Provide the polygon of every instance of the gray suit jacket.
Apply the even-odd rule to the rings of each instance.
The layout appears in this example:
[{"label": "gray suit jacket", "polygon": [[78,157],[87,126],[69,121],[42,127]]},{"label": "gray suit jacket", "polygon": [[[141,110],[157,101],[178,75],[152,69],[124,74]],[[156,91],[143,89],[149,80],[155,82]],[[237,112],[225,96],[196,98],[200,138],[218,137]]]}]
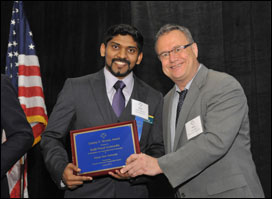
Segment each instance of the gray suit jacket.
[{"label": "gray suit jacket", "polygon": [[[170,132],[170,120],[172,101],[175,88],[171,89],[165,97],[163,112],[163,133],[166,151],[167,155],[159,158],[159,164],[164,173],[168,178],[173,187],[178,189],[179,197],[264,197],[263,191],[255,167],[250,150],[250,143],[248,111],[248,107],[246,97],[240,84],[231,76],[223,73],[208,69],[203,64],[190,87],[182,107],[177,125],[176,134],[174,144],[174,151],[171,153]],[[203,130],[202,133],[188,140],[187,135],[186,123],[197,117],[200,116]]]},{"label": "gray suit jacket", "polygon": [[[131,99],[136,99],[149,105],[149,115],[154,116],[154,124],[144,123],[140,143],[141,152],[146,153],[155,157],[159,157],[163,155],[164,151],[161,121],[162,117],[163,95],[152,88],[136,77],[134,75],[134,88],[130,99],[125,109],[119,118],[115,115],[107,96],[106,92],[105,79],[103,69],[96,73],[77,78],[67,79],[63,88],[58,97],[57,102],[50,116],[47,128],[42,135],[41,146],[44,159],[47,168],[56,184],[60,187],[61,178],[64,170],[68,163],[72,161],[65,148],[65,140],[71,130],[91,127],[125,121],[134,120],[135,116],[131,115]],[[72,191],[67,189],[64,197],[147,197],[147,190],[145,185],[133,185],[128,181],[120,181],[108,176],[96,178],[91,182],[85,182],[84,185]]]}]

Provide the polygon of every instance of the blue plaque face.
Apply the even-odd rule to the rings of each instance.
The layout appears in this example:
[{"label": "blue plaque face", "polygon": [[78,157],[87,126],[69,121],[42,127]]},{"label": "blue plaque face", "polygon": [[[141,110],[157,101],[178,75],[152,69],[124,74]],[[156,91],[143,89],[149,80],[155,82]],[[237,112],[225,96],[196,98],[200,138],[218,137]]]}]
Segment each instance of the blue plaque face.
[{"label": "blue plaque face", "polygon": [[90,175],[92,176],[106,174],[110,171],[118,169],[126,165],[126,160],[131,154],[139,152],[139,144],[137,136],[137,133],[135,137],[135,126],[135,121],[131,122],[120,123],[99,127],[91,128],[93,129],[78,130],[75,132],[71,132],[71,138],[73,142],[71,142],[73,148],[73,160],[74,164],[78,166],[81,170],[80,175]]}]

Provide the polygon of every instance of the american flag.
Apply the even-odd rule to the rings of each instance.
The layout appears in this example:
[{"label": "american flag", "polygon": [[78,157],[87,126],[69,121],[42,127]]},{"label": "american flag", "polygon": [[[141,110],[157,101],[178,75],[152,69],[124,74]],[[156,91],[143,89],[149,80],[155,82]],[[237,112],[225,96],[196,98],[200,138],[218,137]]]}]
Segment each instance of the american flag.
[{"label": "american flag", "polygon": [[[41,135],[47,124],[48,120],[44,97],[39,64],[38,58],[36,55],[35,46],[32,38],[33,36],[23,10],[23,1],[15,1],[13,6],[11,19],[7,54],[6,61],[6,73],[11,79],[14,86],[17,90],[20,103],[26,115],[28,121],[32,127],[35,140],[33,146],[40,141]],[[11,198],[17,198],[28,197],[27,186],[27,178],[26,155],[11,168],[7,175],[9,184]]]}]

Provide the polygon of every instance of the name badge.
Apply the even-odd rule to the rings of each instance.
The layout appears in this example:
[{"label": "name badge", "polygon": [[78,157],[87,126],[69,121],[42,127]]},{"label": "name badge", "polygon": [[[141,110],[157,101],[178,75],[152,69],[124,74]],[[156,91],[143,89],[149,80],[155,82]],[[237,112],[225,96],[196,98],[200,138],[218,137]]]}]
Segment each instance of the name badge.
[{"label": "name badge", "polygon": [[185,126],[187,135],[187,139],[189,140],[194,137],[198,135],[203,132],[203,130],[201,122],[200,116],[197,116],[197,117],[186,123]]},{"label": "name badge", "polygon": [[142,118],[146,120],[148,120],[148,104],[144,103],[134,99],[132,99],[132,112],[131,114]]}]

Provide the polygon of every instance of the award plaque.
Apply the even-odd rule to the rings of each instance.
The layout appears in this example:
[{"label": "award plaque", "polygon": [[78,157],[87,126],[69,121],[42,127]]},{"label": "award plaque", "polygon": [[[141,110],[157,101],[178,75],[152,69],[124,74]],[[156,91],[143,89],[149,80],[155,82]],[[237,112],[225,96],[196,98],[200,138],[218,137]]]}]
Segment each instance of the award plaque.
[{"label": "award plaque", "polygon": [[140,149],[139,144],[137,128],[135,120],[130,121],[106,125],[83,129],[78,130],[74,130],[70,132],[72,155],[72,160],[74,165],[75,165],[82,170],[76,175],[95,176],[106,175],[110,171],[114,171],[123,167],[126,163],[126,159],[132,154],[136,153],[140,153]]}]

